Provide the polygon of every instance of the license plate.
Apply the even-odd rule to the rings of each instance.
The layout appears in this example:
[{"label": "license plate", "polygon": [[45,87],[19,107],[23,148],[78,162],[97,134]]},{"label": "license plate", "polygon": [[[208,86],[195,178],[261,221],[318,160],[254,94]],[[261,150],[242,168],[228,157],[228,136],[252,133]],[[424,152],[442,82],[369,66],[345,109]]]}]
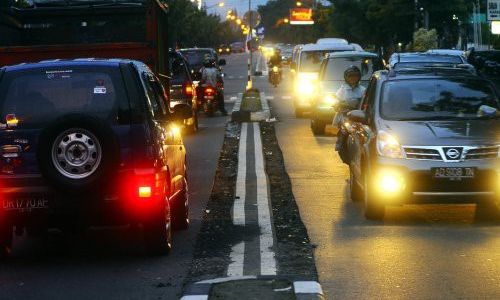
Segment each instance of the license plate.
[{"label": "license plate", "polygon": [[475,176],[475,168],[467,167],[443,167],[439,168],[433,168],[432,171],[434,178],[442,179],[446,179],[459,180],[465,178],[474,178]]},{"label": "license plate", "polygon": [[41,209],[48,208],[48,199],[44,196],[33,196],[33,197],[6,199],[3,200],[2,206],[4,210],[13,211],[29,211],[33,209]]}]

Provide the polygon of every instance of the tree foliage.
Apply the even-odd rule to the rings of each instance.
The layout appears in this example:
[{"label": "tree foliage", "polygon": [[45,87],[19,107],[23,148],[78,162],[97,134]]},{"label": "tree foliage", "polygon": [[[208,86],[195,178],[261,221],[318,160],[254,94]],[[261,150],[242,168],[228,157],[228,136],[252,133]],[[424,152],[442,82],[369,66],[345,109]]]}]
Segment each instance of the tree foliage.
[{"label": "tree foliage", "polygon": [[413,36],[413,51],[419,51],[421,52],[426,51],[432,49],[436,49],[438,46],[438,35],[436,30],[434,29],[429,30],[422,28],[421,28],[415,32]]}]

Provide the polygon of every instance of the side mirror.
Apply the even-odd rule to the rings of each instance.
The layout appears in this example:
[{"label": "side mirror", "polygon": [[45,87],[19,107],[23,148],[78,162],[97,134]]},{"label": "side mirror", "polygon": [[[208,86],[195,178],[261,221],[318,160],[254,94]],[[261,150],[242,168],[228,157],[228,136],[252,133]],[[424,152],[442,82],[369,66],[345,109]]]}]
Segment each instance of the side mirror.
[{"label": "side mirror", "polygon": [[367,117],[365,112],[361,110],[354,110],[349,112],[348,112],[347,116],[351,121],[364,124],[367,124]]},{"label": "side mirror", "polygon": [[226,60],[224,59],[220,59],[219,62],[220,67],[221,66],[225,66],[226,64]]},{"label": "side mirror", "polygon": [[296,62],[291,62],[290,67],[290,69],[295,70],[297,69],[297,65]]}]

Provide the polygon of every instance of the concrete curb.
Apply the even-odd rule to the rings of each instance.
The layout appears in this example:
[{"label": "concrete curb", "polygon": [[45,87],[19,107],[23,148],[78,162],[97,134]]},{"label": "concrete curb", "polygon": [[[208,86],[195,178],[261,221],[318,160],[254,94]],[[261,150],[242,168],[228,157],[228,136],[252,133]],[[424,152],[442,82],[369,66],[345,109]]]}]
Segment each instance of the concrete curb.
[{"label": "concrete curb", "polygon": [[[237,277],[233,277],[219,278],[211,280],[200,281],[188,287],[181,300],[208,300],[212,286],[216,284],[233,281],[256,280],[266,280],[279,279],[288,280],[287,278],[276,276],[239,276]],[[296,299],[301,300],[324,300],[325,298],[320,284],[315,281],[293,280],[289,280],[293,284],[293,288]]]}]

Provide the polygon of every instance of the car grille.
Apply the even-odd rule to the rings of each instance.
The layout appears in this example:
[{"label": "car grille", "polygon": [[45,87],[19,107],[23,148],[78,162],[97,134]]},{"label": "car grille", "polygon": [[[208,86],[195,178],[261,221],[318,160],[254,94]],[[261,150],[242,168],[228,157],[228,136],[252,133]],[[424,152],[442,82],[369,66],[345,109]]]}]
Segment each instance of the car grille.
[{"label": "car grille", "polygon": [[[490,159],[494,159],[499,157],[500,146],[479,146],[475,147],[465,146],[461,146],[451,147],[447,146],[443,147],[435,146],[405,146],[403,148],[407,159],[427,160],[442,161],[450,161],[455,162],[467,160]],[[446,152],[451,148],[459,149],[462,153],[458,159],[454,160],[446,157]]]},{"label": "car grille", "polygon": [[499,153],[499,146],[496,146],[492,147],[484,147],[472,149],[469,149],[466,153],[465,158],[466,160],[481,159],[488,159],[497,158]]},{"label": "car grille", "polygon": [[406,154],[406,158],[410,159],[431,160],[442,160],[441,156],[438,150],[437,149],[427,148],[422,148],[404,147],[404,150]]}]

